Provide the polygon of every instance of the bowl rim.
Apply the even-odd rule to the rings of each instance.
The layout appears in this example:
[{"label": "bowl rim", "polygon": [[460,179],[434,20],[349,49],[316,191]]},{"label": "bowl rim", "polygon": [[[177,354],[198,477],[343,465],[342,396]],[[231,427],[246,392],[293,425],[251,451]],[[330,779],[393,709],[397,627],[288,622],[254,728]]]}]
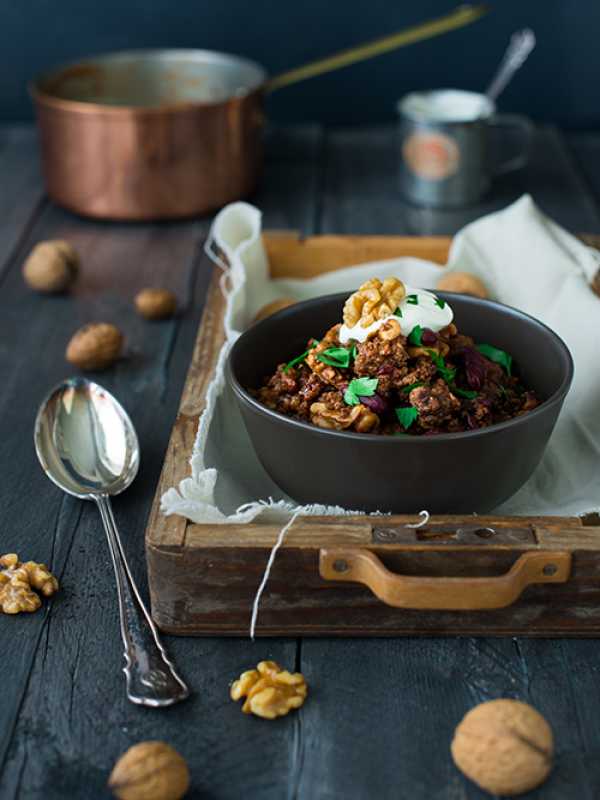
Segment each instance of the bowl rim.
[{"label": "bowl rim", "polygon": [[546,413],[550,407],[562,404],[570,388],[574,372],[574,364],[572,356],[564,340],[547,325],[534,317],[514,307],[492,300],[482,299],[450,292],[435,292],[445,299],[459,298],[470,304],[498,309],[509,316],[517,316],[542,329],[553,339],[563,353],[567,363],[566,374],[557,390],[547,399],[534,409],[526,414],[485,427],[470,431],[437,434],[433,436],[399,436],[351,432],[320,428],[309,423],[289,417],[265,406],[253,397],[239,382],[234,373],[232,362],[235,349],[239,347],[247,333],[263,326],[291,316],[299,310],[312,305],[318,305],[334,298],[347,298],[347,292],[329,294],[299,302],[280,311],[253,325],[241,334],[231,347],[226,362],[226,379],[238,398],[244,402],[254,410],[276,421],[282,421],[298,429],[316,436],[342,438],[352,441],[385,442],[394,443],[400,446],[408,443],[458,441],[480,437],[507,429],[524,425],[530,420]]}]

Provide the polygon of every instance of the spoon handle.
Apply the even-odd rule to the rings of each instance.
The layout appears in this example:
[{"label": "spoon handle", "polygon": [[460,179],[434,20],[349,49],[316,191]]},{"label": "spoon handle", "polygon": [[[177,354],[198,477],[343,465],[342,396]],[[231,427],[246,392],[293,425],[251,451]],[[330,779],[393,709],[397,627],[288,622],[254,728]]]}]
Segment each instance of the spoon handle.
[{"label": "spoon handle", "polygon": [[115,521],[109,497],[104,494],[95,497],[106,533],[116,577],[121,629],[126,664],[123,670],[126,676],[127,695],[132,703],[153,707],[169,706],[184,699],[189,695],[189,689],[179,676],[161,644],[157,630],[142,600],[128,565]]},{"label": "spoon handle", "polygon": [[524,29],[514,33],[512,36],[502,61],[492,81],[486,90],[485,94],[494,102],[506,87],[512,78],[513,74],[521,67],[535,46],[536,42],[536,38],[534,32],[530,29]]}]

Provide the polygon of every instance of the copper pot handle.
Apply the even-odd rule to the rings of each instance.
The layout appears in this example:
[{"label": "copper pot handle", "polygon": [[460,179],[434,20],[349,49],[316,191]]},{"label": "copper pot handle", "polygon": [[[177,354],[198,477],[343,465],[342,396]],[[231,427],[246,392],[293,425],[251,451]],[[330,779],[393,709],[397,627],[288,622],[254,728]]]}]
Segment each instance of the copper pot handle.
[{"label": "copper pot handle", "polygon": [[329,581],[346,581],[364,584],[381,600],[389,606],[408,609],[475,610],[502,608],[513,604],[528,585],[540,583],[564,583],[569,579],[571,568],[571,554],[567,552],[550,552],[531,551],[523,553],[506,573],[496,576],[466,578],[462,577],[420,577],[394,574],[386,568],[375,554],[367,550],[355,548],[322,548],[320,552],[319,567],[321,577]]}]

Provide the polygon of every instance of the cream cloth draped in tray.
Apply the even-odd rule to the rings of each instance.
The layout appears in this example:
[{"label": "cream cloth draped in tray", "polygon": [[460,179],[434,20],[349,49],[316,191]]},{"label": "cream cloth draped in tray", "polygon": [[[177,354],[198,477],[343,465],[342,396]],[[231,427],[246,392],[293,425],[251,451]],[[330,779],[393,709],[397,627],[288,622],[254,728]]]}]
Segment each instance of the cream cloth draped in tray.
[{"label": "cream cloth draped in tray", "polygon": [[[575,379],[545,455],[534,475],[520,491],[496,511],[508,514],[577,514],[600,509],[600,299],[588,287],[600,264],[597,254],[546,217],[526,194],[511,206],[468,225],[454,238],[446,270],[466,270],[480,276],[489,288],[492,298],[516,307],[542,320],[564,339],[575,360]],[[271,280],[261,238],[261,213],[246,203],[237,203],[224,208],[213,221],[212,237],[230,263],[225,323],[226,337],[200,422],[191,462],[192,475],[162,495],[162,513],[183,515],[193,521],[207,523],[248,522],[262,514],[273,520],[286,520],[298,508],[268,477],[255,455],[231,393],[225,386],[223,369],[230,347],[262,305],[280,296],[302,300],[334,292],[351,291],[369,277],[396,275],[409,284],[433,289],[440,274],[439,266],[411,257],[369,263],[328,273],[309,280]],[[302,513],[341,513],[343,509],[314,506],[304,508]]]}]

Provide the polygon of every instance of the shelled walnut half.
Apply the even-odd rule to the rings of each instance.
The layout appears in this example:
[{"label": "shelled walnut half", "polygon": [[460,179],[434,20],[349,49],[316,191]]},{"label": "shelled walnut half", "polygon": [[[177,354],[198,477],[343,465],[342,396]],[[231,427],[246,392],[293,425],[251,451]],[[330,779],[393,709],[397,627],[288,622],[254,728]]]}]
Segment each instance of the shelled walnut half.
[{"label": "shelled walnut half", "polygon": [[241,709],[245,713],[251,713],[266,719],[274,719],[302,706],[306,698],[308,689],[302,673],[291,673],[283,669],[274,661],[263,661],[258,664],[256,669],[246,671],[232,684],[230,692],[231,699],[236,700],[247,697]]},{"label": "shelled walnut half", "polygon": [[52,596],[58,589],[58,581],[49,571],[45,565],[31,561],[22,563],[19,560],[17,554],[11,553],[0,556],[0,611],[6,614],[13,614],[36,611],[41,605],[40,594],[46,597]]},{"label": "shelled walnut half", "polygon": [[406,292],[405,286],[398,278],[389,277],[382,280],[375,278],[371,279],[362,284],[347,300],[344,306],[343,313],[344,324],[349,327],[353,327],[360,322],[361,327],[366,328],[378,320],[391,315],[398,307]]}]

